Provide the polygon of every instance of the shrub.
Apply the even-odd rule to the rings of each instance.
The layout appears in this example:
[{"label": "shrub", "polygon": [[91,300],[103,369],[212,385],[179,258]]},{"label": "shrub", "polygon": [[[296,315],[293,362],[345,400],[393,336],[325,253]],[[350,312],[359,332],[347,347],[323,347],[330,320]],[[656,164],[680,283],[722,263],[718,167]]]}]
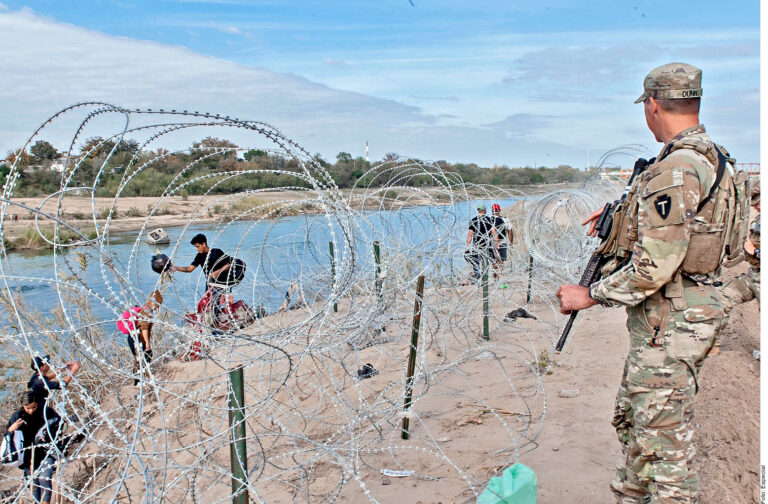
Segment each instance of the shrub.
[{"label": "shrub", "polygon": [[141,211],[136,207],[130,207],[124,214],[128,217],[140,217],[143,215]]}]

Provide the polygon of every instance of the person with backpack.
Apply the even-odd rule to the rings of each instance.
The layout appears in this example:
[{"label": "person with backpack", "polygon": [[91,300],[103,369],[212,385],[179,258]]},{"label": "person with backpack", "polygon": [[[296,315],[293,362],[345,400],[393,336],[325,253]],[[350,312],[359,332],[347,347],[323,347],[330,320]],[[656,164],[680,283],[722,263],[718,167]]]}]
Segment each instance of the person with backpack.
[{"label": "person with backpack", "polygon": [[151,340],[154,316],[163,301],[163,295],[156,289],[150,295],[145,306],[134,306],[124,312],[117,324],[117,330],[126,336],[129,348],[133,356],[133,364],[134,386],[139,384],[139,374],[141,369],[147,369],[153,358],[153,352],[151,346]]},{"label": "person with backpack", "polygon": [[[65,366],[57,372],[54,368],[50,366],[50,355],[37,356],[32,359],[30,366],[33,371],[33,374],[27,384],[27,388],[33,392],[37,400],[41,406],[45,406],[48,397],[51,390],[57,390],[67,386],[71,383],[75,373],[81,368],[80,362],[74,361],[67,362]],[[63,377],[60,375],[66,371]]]},{"label": "person with backpack", "polygon": [[58,437],[61,419],[54,409],[39,403],[34,392],[28,390],[21,395],[21,408],[13,414],[8,422],[5,434],[13,438],[15,431],[22,434],[20,455],[24,459],[16,466],[24,471],[24,475],[31,483],[33,500],[38,503],[49,504],[51,500],[53,474],[55,467],[57,449],[54,445]]},{"label": "person with backpack", "polygon": [[[494,277],[498,278],[499,272],[503,270],[503,265],[507,258],[508,249],[513,243],[513,236],[512,225],[506,217],[501,216],[501,206],[497,203],[492,204],[492,218],[494,222],[494,227],[499,237],[499,244],[496,257],[494,264]],[[508,284],[501,284],[499,288],[508,288]]]},{"label": "person with backpack", "polygon": [[200,265],[206,277],[206,290],[210,289],[212,294],[211,304],[213,302],[213,323],[214,327],[218,324],[220,309],[220,301],[221,295],[225,293],[225,289],[219,286],[227,283],[228,275],[232,262],[231,258],[220,249],[216,248],[210,248],[207,243],[207,237],[203,234],[197,234],[192,239],[190,243],[196,248],[197,254],[190,265],[182,267],[178,266],[172,266],[170,271],[176,271],[189,273],[193,271]]},{"label": "person with backpack", "polygon": [[[722,267],[736,264],[742,257],[749,212],[746,190],[746,174],[736,171],[727,151],[713,142],[699,121],[702,70],[684,63],[671,63],[654,69],[644,79],[644,92],[635,103],[642,103],[647,127],[664,147],[627,189],[626,197],[613,213],[613,228],[600,249],[610,260],[601,270],[604,277],[588,286],[564,285],[556,292],[563,315],[599,305],[626,307],[630,347],[616,401],[613,421],[623,455],[611,485],[617,503],[681,504],[698,502],[699,483],[693,460],[694,398],[701,381],[700,371],[717,338],[724,314],[717,288]],[[602,208],[587,218],[588,234],[594,236]]]},{"label": "person with backpack", "polygon": [[466,242],[466,246],[465,257],[472,267],[472,272],[470,276],[470,282],[474,283],[479,280],[483,273],[483,269],[489,267],[496,257],[496,252],[499,242],[499,237],[494,226],[494,221],[486,213],[486,206],[482,203],[477,205],[477,215],[470,220]]}]

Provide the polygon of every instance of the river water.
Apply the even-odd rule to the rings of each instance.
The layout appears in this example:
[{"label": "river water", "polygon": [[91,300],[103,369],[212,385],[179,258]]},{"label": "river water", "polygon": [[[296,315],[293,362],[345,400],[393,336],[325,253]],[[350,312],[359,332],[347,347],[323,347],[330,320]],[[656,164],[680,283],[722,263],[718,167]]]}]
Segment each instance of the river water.
[{"label": "river water", "polygon": [[[331,283],[329,241],[334,242],[337,276],[349,278],[374,271],[372,245],[374,240],[379,240],[386,268],[398,267],[392,261],[414,260],[428,274],[442,274],[466,270],[467,266],[462,257],[469,219],[474,215],[477,203],[513,205],[517,198],[502,200],[471,200],[444,206],[418,206],[389,211],[381,210],[338,216],[321,214],[285,217],[268,220],[201,224],[166,228],[172,243],[159,246],[145,244],[146,231],[140,238],[137,231],[111,233],[102,249],[88,246],[65,249],[61,252],[11,253],[3,260],[4,287],[22,296],[24,306],[45,315],[58,306],[70,303],[66,298],[60,299],[54,280],[66,275],[83,274],[75,253],[86,254],[88,263],[84,279],[88,290],[87,299],[93,314],[101,320],[114,320],[128,306],[142,302],[144,297],[159,285],[160,277],[150,269],[150,257],[158,251],[169,255],[176,265],[189,265],[197,252],[189,242],[196,233],[205,233],[209,244],[245,261],[247,268],[245,279],[232,293],[253,307],[262,306],[270,313],[283,302],[287,288],[295,281],[310,296],[327,296]],[[203,276],[198,268],[192,274],[176,273],[166,289],[165,309],[177,314],[193,311],[196,301],[205,290]],[[4,312],[2,326],[14,325],[13,317]],[[343,234],[345,218],[353,232],[348,239]],[[99,257],[108,258],[114,268],[106,267]]]}]

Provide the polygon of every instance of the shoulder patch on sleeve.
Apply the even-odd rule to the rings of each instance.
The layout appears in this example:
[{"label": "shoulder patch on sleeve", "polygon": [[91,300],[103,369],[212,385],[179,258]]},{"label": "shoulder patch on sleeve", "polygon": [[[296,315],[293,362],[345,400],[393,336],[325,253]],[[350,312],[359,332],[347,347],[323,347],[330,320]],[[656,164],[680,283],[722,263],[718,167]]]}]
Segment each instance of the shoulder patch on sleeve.
[{"label": "shoulder patch on sleeve", "polygon": [[682,186],[684,182],[683,179],[683,170],[675,168],[670,170],[665,170],[648,181],[643,191],[642,198],[647,199],[652,195],[658,192],[678,186]]},{"label": "shoulder patch on sleeve", "polygon": [[683,223],[684,219],[683,182],[683,169],[675,168],[660,173],[648,181],[643,191],[642,198],[646,201],[648,217],[648,227],[652,228]]}]

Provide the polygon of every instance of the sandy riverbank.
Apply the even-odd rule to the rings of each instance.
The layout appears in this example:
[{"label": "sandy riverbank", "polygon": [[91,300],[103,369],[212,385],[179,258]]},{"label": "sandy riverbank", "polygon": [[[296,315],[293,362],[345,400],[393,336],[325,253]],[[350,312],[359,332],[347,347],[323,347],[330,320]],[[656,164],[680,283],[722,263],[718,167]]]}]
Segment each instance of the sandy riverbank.
[{"label": "sandy riverbank", "polygon": [[[195,488],[196,498],[208,503],[229,493],[229,480],[212,478],[213,467],[228,468],[227,430],[219,412],[226,409],[226,395],[218,362],[245,362],[248,395],[245,402],[258,411],[248,419],[248,430],[261,441],[250,441],[256,464],[264,464],[253,483],[264,502],[303,502],[306,497],[298,488],[310,488],[318,502],[339,491],[336,503],[367,503],[371,497],[382,503],[470,503],[475,501],[469,482],[481,491],[489,475],[516,457],[538,474],[538,504],[588,504],[613,502],[609,486],[620,451],[611,422],[614,400],[628,346],[624,310],[596,308],[582,313],[563,353],[556,356],[549,373],[533,373],[529,360],[552,347],[555,320],[549,300],[540,298],[525,306],[539,319],[500,320],[508,309],[524,302],[521,289],[493,290],[491,341],[487,344],[479,339],[482,319],[477,287],[425,290],[425,305],[434,305],[423,317],[423,357],[416,371],[428,371],[430,380],[418,379],[409,441],[400,440],[398,406],[402,400],[403,358],[408,354],[408,299],[398,302],[396,313],[406,313],[401,322],[394,321],[387,327],[388,340],[354,351],[344,343],[344,333],[322,342],[312,359],[303,358],[302,340],[287,333],[274,342],[286,355],[274,352],[266,359],[264,346],[247,338],[217,343],[210,360],[186,363],[171,361],[159,371],[162,410],[185,412],[166,416],[153,407],[144,413],[137,450],[154,452],[162,432],[174,432],[160,457],[147,462],[170,482],[166,497],[181,502],[191,489],[177,482],[182,469],[199,466],[195,478],[209,483]],[[759,363],[750,353],[759,346],[759,311],[755,302],[736,308],[721,335],[722,351],[705,363],[696,407],[698,456],[696,462],[701,481],[701,504],[758,503]],[[274,328],[298,327],[310,317],[313,307],[269,316],[244,332],[257,337]],[[100,406],[117,422],[126,415],[126,435],[132,432],[133,387],[126,386]],[[124,485],[130,496],[145,492],[145,476],[132,466]],[[359,362],[371,362],[380,373],[362,383],[348,377]],[[379,473],[382,467],[412,469],[422,477],[389,478]],[[353,307],[340,299],[338,314],[329,314],[328,323],[340,322]],[[120,474],[105,467],[95,487],[112,483]],[[429,336],[436,325],[455,324],[455,329],[435,339]],[[356,447],[348,445],[344,435],[347,423],[355,425]],[[83,456],[99,454],[105,446],[92,441]],[[340,462],[355,468],[357,481],[344,476]],[[95,440],[115,442],[106,429],[95,432]],[[343,454],[358,449],[359,465]],[[197,401],[210,396],[204,411]],[[187,399],[192,381],[196,392]]]}]

